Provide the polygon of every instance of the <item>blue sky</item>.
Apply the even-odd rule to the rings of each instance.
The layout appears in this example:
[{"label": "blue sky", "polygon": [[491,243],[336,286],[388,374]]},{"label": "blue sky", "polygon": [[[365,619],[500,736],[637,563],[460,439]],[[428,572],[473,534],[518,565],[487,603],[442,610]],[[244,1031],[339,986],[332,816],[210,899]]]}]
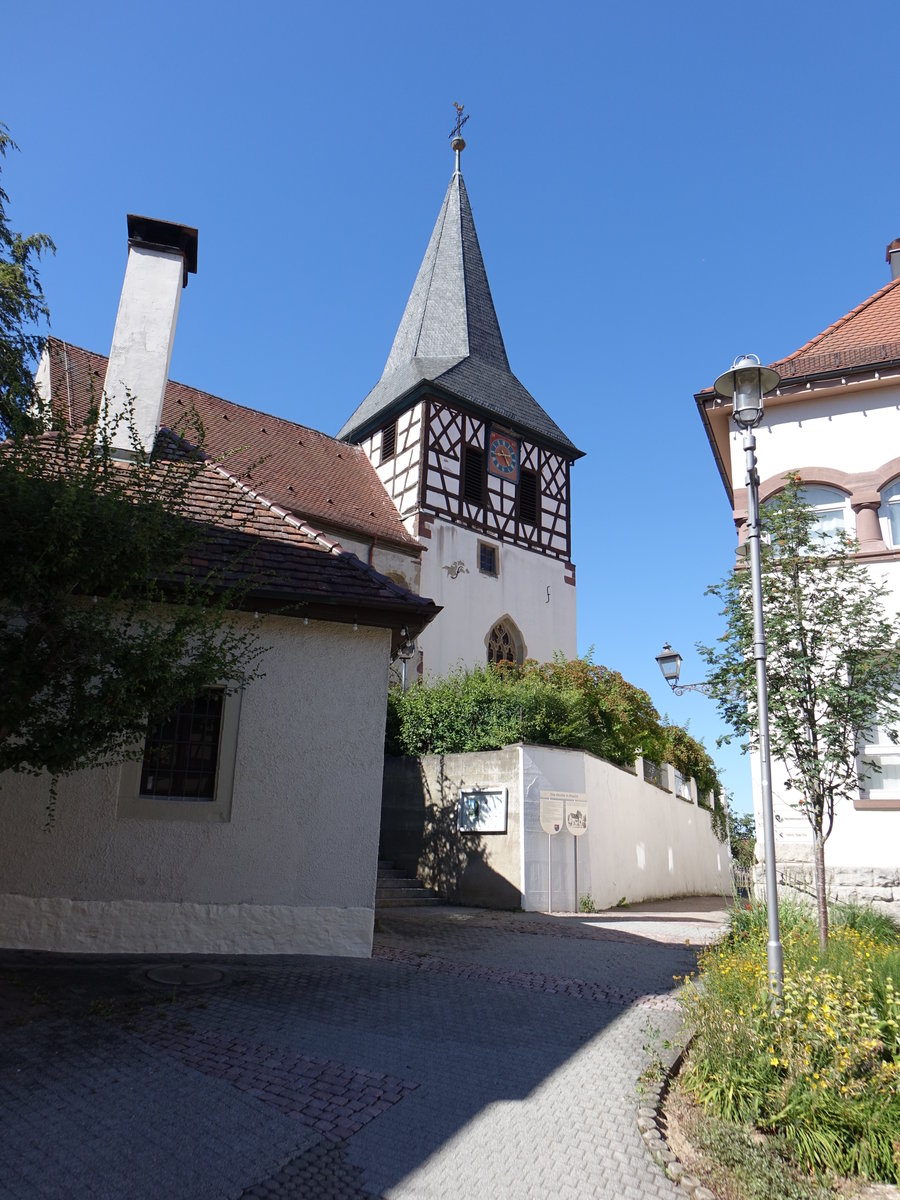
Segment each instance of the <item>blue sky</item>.
[{"label": "blue sky", "polygon": [[[199,270],[183,298],[172,368],[173,378],[334,433],[379,377],[453,167],[448,140],[457,99],[471,115],[462,165],[512,369],[587,456],[574,467],[573,553],[578,567],[579,647],[650,692],[658,706],[712,746],[722,727],[708,699],[669,694],[653,659],[666,638],[682,651],[687,681],[701,675],[693,645],[717,636],[716,607],[703,590],[731,567],[734,536],[729,508],[692,397],[746,350],[770,362],[797,347],[886,282],[885,245],[900,232],[900,158],[896,146],[896,5],[886,3],[482,4],[174,4],[46,3],[35,0],[5,13],[0,115],[22,148],[3,168],[15,228],[50,232],[59,249],[42,273],[56,335],[107,353],[125,264],[125,213],[132,211],[199,227]],[[750,804],[749,765],[734,750],[716,753],[740,810]]]}]

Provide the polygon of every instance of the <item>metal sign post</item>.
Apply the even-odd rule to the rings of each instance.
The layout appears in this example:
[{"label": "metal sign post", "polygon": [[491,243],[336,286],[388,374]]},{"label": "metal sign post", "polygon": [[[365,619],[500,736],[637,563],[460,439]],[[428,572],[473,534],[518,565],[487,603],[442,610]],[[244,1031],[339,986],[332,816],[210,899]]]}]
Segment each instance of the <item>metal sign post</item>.
[{"label": "metal sign post", "polygon": [[574,911],[579,912],[578,877],[578,838],[587,831],[588,823],[588,813],[585,796],[582,795],[576,799],[568,798],[565,803],[566,827],[573,836],[574,870]]},{"label": "metal sign post", "polygon": [[[540,826],[548,835],[548,913],[552,911],[552,837],[566,828],[576,837],[587,830],[587,814],[586,797],[584,793],[544,790],[540,791]],[[577,880],[577,842],[575,852],[575,912],[578,907]]]},{"label": "metal sign post", "polygon": [[552,912],[552,838],[562,830],[564,823],[564,802],[561,796],[556,793],[542,791],[540,795],[540,823],[542,828],[548,835],[548,913]]}]

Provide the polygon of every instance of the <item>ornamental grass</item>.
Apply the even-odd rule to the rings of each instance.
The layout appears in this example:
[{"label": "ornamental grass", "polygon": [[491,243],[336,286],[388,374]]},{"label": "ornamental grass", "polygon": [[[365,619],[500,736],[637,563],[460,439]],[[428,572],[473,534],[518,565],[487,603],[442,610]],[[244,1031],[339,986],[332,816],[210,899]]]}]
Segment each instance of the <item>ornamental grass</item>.
[{"label": "ornamental grass", "polygon": [[823,1176],[832,1173],[900,1183],[900,928],[885,916],[857,906],[835,906],[827,949],[820,952],[813,913],[789,902],[781,907],[781,934],[786,962],[783,1002],[773,1010],[767,988],[765,906],[758,904],[735,910],[725,940],[701,954],[699,980],[689,981],[682,994],[687,1017],[696,1033],[682,1078],[683,1086],[703,1107],[718,1117],[772,1134],[802,1168]]}]

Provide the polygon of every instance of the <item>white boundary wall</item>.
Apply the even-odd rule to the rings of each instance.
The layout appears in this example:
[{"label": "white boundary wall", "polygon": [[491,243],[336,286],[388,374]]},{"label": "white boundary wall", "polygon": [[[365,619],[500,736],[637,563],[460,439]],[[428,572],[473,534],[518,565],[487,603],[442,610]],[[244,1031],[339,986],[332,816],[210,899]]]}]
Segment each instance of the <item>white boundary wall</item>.
[{"label": "white boundary wall", "polygon": [[[688,895],[731,894],[731,861],[727,843],[720,842],[712,829],[712,813],[696,804],[696,788],[691,780],[688,800],[674,794],[674,771],[663,767],[669,790],[645,781],[640,758],[635,773],[581,751],[520,744],[489,752],[386,759],[381,834],[381,852],[454,902],[506,909],[519,906],[529,911],[578,911],[578,899],[590,895],[595,908],[608,908],[625,898],[629,902]],[[458,830],[459,792],[505,789],[509,801],[504,831]],[[549,836],[540,825],[540,792],[574,792],[588,812],[588,830],[577,839],[565,829]]]},{"label": "white boundary wall", "polygon": [[[576,844],[579,897],[589,894],[597,909],[612,907],[624,898],[629,902],[685,895],[730,893],[730,856],[727,844],[719,841],[712,829],[711,814],[691,801],[684,800],[616,766],[583,752],[523,745],[520,750],[523,809],[523,907],[530,911],[576,911],[575,894]],[[540,827],[540,791],[584,792],[588,810],[588,831],[577,839],[565,831],[551,837]],[[552,905],[548,905],[548,883],[552,871]]]}]

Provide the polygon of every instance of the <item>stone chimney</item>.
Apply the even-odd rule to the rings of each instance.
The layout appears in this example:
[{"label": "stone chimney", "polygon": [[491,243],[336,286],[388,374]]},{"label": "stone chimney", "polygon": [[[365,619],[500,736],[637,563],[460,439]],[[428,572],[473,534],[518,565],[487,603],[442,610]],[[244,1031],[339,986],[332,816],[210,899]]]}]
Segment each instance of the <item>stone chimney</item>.
[{"label": "stone chimney", "polygon": [[896,238],[887,246],[886,253],[886,261],[890,264],[892,280],[897,279],[900,274],[900,238]]},{"label": "stone chimney", "polygon": [[[187,286],[188,274],[197,272],[198,233],[195,228],[128,214],[128,259],[104,385],[110,419],[125,412],[129,399],[133,407],[135,431],[143,448],[151,452],[161,419],[182,289]],[[126,458],[134,452],[127,422],[120,421],[113,437],[114,452]]]}]

